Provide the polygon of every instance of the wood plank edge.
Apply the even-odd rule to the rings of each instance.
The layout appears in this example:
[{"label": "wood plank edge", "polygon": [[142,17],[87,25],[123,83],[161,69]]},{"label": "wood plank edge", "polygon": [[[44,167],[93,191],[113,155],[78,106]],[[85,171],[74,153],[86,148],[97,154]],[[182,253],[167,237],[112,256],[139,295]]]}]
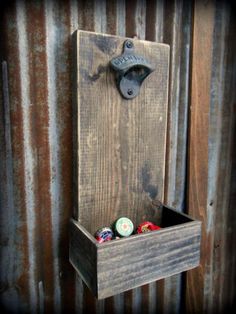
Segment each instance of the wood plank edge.
[{"label": "wood plank edge", "polygon": [[81,224],[76,220],[72,218],[70,219],[70,223],[71,223],[83,233],[96,247],[97,250],[98,244],[98,243],[94,237],[85,229],[87,228],[84,228],[82,224]]},{"label": "wood plank edge", "polygon": [[[72,114],[73,112],[72,120],[73,130],[77,130],[78,126],[77,116],[78,114],[78,108],[77,104],[78,98],[77,87],[78,73],[77,52],[77,34],[75,30],[72,35],[72,58],[73,62],[72,73]],[[73,196],[73,210],[72,214],[74,218],[74,219],[78,219],[78,178],[77,174],[78,170],[78,149],[77,132],[73,132],[72,140],[73,142],[73,147],[72,151],[73,155],[73,163],[72,161],[73,168],[73,172],[72,176],[73,182],[73,187],[72,189],[73,193],[72,198]]]},{"label": "wood plank edge", "polygon": [[153,281],[148,280],[141,284],[134,285],[131,289],[125,289],[121,291],[120,291],[116,294],[110,293],[112,294],[107,293],[103,295],[104,294],[99,293],[99,286],[98,288],[98,292],[97,299],[100,300],[116,295],[124,292],[129,291],[134,289],[151,283],[167,278],[169,278],[175,275],[180,274],[189,270],[191,270],[197,268],[199,265],[199,261],[192,265],[185,268],[180,272],[177,271],[172,273],[171,275],[165,276],[161,276],[157,278],[159,279],[151,280]]},{"label": "wood plank edge", "polygon": [[166,227],[159,230],[150,232],[148,233],[136,234],[126,238],[122,238],[118,240],[110,241],[104,243],[98,244],[100,243],[96,243],[98,250],[100,250],[103,248],[108,247],[114,245],[122,245],[126,243],[124,242],[130,242],[130,244],[133,242],[147,239],[153,237],[153,235],[169,233],[170,231],[174,231],[189,228],[187,227],[192,227],[196,226],[200,227],[202,223],[200,222],[202,221],[193,221],[184,223],[174,226]]},{"label": "wood plank edge", "polygon": [[97,35],[105,37],[110,37],[120,39],[126,41],[124,40],[130,39],[143,43],[147,43],[151,45],[155,45],[156,46],[157,44],[161,46],[161,47],[165,47],[169,52],[170,48],[170,45],[163,43],[159,43],[152,41],[137,39],[139,38],[126,37],[115,35],[108,34],[104,33],[99,33],[91,31],[87,31],[78,29],[78,30],[75,31],[79,37],[80,34]]}]

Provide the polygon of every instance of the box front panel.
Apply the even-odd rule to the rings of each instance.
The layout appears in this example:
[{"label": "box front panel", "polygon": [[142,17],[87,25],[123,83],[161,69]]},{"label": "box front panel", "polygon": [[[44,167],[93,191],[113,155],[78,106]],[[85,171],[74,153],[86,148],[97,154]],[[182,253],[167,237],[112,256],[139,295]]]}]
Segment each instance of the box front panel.
[{"label": "box front panel", "polygon": [[199,263],[200,232],[201,224],[198,222],[191,223],[176,227],[164,229],[160,232],[153,232],[140,237],[131,238],[126,241],[119,240],[111,246],[104,247],[100,247],[98,251],[98,297],[101,298],[107,297],[162,278],[196,267]]}]

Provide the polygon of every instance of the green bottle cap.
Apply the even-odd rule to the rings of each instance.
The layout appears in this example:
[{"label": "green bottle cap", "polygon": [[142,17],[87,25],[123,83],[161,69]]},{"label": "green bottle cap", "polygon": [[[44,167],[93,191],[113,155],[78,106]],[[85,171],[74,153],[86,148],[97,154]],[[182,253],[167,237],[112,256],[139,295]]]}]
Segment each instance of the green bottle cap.
[{"label": "green bottle cap", "polygon": [[133,232],[134,228],[134,226],[132,222],[129,218],[125,217],[122,217],[118,219],[115,224],[115,230],[118,235],[122,237],[126,237],[130,236]]}]

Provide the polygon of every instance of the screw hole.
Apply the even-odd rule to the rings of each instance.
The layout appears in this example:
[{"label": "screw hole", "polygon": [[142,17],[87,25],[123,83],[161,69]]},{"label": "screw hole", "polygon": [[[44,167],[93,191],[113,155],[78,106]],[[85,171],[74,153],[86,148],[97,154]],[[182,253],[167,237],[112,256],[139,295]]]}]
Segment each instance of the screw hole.
[{"label": "screw hole", "polygon": [[129,39],[126,43],[126,47],[128,48],[132,48],[133,46],[133,45],[132,41],[129,41]]}]

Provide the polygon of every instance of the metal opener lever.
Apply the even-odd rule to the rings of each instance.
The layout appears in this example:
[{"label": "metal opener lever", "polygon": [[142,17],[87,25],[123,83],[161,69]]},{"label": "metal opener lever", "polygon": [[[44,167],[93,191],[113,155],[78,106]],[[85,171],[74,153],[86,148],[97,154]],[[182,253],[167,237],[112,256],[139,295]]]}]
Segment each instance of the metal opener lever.
[{"label": "metal opener lever", "polygon": [[136,55],[134,52],[134,46],[132,40],[126,40],[124,43],[123,54],[117,57],[113,58],[110,62],[113,69],[116,73],[117,86],[119,91],[124,98],[128,99],[132,99],[136,97],[139,93],[140,88],[144,80],[150,73],[154,71],[154,69],[148,61],[144,57]]}]

